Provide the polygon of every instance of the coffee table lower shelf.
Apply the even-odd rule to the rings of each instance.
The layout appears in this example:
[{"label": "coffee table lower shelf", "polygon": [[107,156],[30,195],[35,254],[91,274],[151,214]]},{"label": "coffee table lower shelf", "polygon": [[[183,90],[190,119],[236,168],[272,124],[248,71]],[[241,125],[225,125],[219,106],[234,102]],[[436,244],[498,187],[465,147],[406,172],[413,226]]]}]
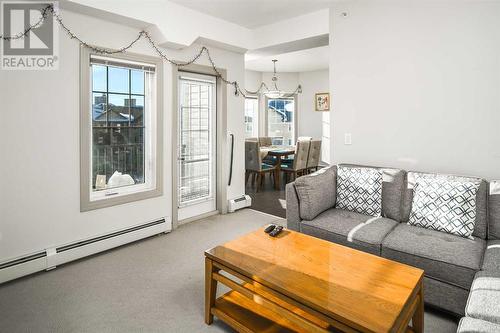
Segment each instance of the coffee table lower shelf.
[{"label": "coffee table lower shelf", "polygon": [[[235,291],[231,291],[219,297],[215,302],[215,306],[211,310],[212,314],[220,319],[238,332],[245,332],[288,333],[308,332],[307,331],[263,306],[257,303],[252,301],[246,297]],[[340,330],[330,327],[329,331],[334,332],[341,332]],[[415,332],[409,326],[406,332],[409,333]]]},{"label": "coffee table lower shelf", "polygon": [[239,332],[259,332],[274,333],[282,332],[286,333],[299,332],[306,332],[292,322],[280,317],[274,312],[257,303],[252,301],[246,297],[235,291],[231,291],[216,299],[215,306],[211,309],[211,313]]}]

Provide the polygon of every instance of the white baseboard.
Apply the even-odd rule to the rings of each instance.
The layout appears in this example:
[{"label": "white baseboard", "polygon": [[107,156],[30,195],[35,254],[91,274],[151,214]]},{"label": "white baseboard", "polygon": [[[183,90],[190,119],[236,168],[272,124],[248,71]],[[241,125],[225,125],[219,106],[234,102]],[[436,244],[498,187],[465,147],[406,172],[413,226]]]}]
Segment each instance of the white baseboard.
[{"label": "white baseboard", "polygon": [[32,260],[12,266],[4,268],[0,270],[0,284],[8,281],[16,279],[20,277],[32,274],[46,269],[47,265],[46,257],[36,259]]},{"label": "white baseboard", "polygon": [[38,256],[29,255],[13,259],[0,263],[0,284],[20,277],[35,273],[40,271],[52,269],[60,265],[132,242],[162,233],[166,233],[172,230],[171,220],[165,217],[162,221],[152,222],[121,230],[116,231],[111,233],[43,250],[38,252]]}]

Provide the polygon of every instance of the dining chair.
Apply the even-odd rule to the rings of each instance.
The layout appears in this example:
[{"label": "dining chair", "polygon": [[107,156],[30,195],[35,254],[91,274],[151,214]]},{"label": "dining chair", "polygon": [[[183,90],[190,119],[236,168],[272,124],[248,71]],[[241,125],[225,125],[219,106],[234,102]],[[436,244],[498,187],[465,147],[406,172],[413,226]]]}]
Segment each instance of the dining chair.
[{"label": "dining chair", "polygon": [[270,137],[260,137],[258,138],[260,146],[263,147],[268,146],[272,146],[272,138]]},{"label": "dining chair", "polygon": [[309,152],[307,160],[307,166],[306,168],[308,173],[312,171],[317,171],[318,169],[319,164],[320,160],[321,148],[322,141],[320,140],[312,140],[311,139],[310,144]]},{"label": "dining chair", "polygon": [[289,163],[282,164],[281,169],[284,173],[285,179],[285,183],[287,183],[289,173],[292,177],[292,180],[305,173],[307,166],[308,157],[310,145],[310,141],[297,141],[294,159]]},{"label": "dining chair", "polygon": [[[268,147],[273,145],[271,137],[259,137],[258,140],[261,148],[262,147]],[[263,162],[270,165],[276,165],[277,161],[275,157],[273,156],[265,156]]]},{"label": "dining chair", "polygon": [[[297,142],[300,141],[308,141],[312,140],[312,137],[308,136],[301,136],[297,138]],[[287,158],[282,160],[282,163],[288,164],[292,164],[293,162],[294,156]]]},{"label": "dining chair", "polygon": [[276,176],[277,178],[276,170],[277,170],[275,166],[263,163],[261,154],[260,153],[260,147],[259,142],[253,141],[245,141],[245,166],[246,170],[245,177],[245,187],[248,182],[250,176],[252,175],[252,185],[255,185],[255,179],[257,183],[256,187],[256,191],[260,190],[264,182],[266,173],[269,173],[274,180],[274,184],[276,185]]}]

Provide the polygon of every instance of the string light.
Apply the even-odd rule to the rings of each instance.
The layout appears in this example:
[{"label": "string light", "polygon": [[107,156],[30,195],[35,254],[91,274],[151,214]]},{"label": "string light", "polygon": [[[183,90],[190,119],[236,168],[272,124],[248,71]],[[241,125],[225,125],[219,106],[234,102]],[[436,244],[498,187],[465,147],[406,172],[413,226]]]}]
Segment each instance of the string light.
[{"label": "string light", "polygon": [[[98,54],[111,55],[120,53],[124,53],[132,47],[143,38],[145,38],[158,55],[165,61],[177,67],[184,67],[195,63],[205,53],[216,76],[225,84],[234,86],[235,96],[241,95],[246,98],[247,95],[256,95],[261,94],[264,89],[268,92],[271,91],[263,81],[256,91],[249,91],[245,89],[244,93],[238,82],[227,80],[220,72],[211,56],[208,48],[203,45],[191,60],[184,62],[178,62],[170,58],[160,49],[147,31],[141,30],[135,39],[125,46],[114,50],[94,46],[83,40],[70,30],[64,23],[61,16],[57,13],[53,5],[49,5],[41,11],[41,16],[39,20],[25,29],[24,31],[12,36],[8,36],[0,35],[0,39],[9,41],[23,38],[32,30],[37,28],[42,25],[45,20],[51,14],[68,36],[72,39],[77,40],[80,44]],[[299,85],[296,90],[290,94],[301,93],[301,88]]]}]

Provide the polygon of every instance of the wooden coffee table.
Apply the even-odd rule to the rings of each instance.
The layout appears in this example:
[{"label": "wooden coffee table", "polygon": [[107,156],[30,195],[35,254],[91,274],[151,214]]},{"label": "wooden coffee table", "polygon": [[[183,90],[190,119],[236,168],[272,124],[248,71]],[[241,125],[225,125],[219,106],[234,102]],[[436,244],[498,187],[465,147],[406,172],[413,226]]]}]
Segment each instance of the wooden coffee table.
[{"label": "wooden coffee table", "polygon": [[[206,285],[205,290],[205,323],[212,324],[214,315],[239,332],[423,332],[423,271],[419,269],[286,229],[278,237],[273,238],[264,233],[263,228],[205,252]],[[216,299],[217,283],[225,284],[232,290]]]}]

